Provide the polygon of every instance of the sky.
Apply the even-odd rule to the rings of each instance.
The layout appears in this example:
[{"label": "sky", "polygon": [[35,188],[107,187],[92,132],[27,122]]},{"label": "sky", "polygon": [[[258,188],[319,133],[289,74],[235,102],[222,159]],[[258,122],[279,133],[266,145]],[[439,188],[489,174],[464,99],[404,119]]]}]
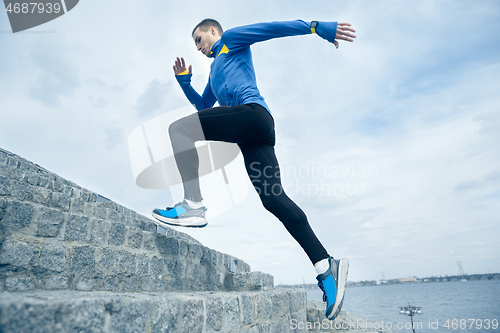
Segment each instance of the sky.
[{"label": "sky", "polygon": [[[350,259],[349,279],[353,281],[417,277],[459,274],[456,261],[461,261],[466,274],[500,272],[500,199],[500,4],[496,1],[315,1],[313,5],[302,1],[196,1],[184,2],[144,0],[139,3],[85,0],[60,18],[26,31],[12,34],[6,13],[0,13],[0,146],[84,187],[149,217],[152,209],[166,207],[183,198],[173,198],[167,191],[144,189],[135,185],[128,145],[129,133],[149,120],[175,109],[190,106],[174,77],[172,67],[176,56],[182,56],[194,67],[192,84],[200,93],[206,84],[212,61],[197,51],[190,35],[194,26],[205,17],[218,19],[224,29],[259,22],[296,20],[350,22],[358,35],[354,43],[340,42],[339,49],[314,34],[270,40],[251,46],[259,90],[269,106],[276,123],[276,150],[287,194],[304,210],[315,233],[332,256]],[[248,196],[234,208],[209,220],[207,228],[181,229],[208,247],[242,258],[255,270],[273,274],[276,284],[315,283],[316,274],[307,257],[276,217],[265,210],[248,180]]]}]

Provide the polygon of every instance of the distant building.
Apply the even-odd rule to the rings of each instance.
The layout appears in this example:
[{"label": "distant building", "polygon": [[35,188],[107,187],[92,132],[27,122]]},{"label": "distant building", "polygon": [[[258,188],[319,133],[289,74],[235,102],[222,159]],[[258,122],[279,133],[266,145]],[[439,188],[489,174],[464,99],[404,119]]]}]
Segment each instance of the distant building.
[{"label": "distant building", "polygon": [[417,278],[413,277],[409,278],[401,278],[397,280],[400,283],[415,282],[417,282]]}]

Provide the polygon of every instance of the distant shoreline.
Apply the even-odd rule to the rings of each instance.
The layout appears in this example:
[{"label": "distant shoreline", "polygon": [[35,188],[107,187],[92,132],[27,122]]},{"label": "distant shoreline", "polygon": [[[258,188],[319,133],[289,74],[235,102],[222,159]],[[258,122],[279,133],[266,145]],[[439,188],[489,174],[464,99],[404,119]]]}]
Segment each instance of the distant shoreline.
[{"label": "distant shoreline", "polygon": [[[418,278],[414,277],[410,278],[387,280],[380,280],[376,281],[374,280],[358,281],[352,282],[348,281],[347,287],[375,286],[398,284],[428,283],[433,282],[449,282],[470,281],[491,280],[495,280],[500,279],[500,273],[489,273],[487,274],[482,274],[466,275],[462,277],[456,276],[434,277]],[[317,288],[317,284],[303,284],[289,285],[279,284],[274,287],[285,288],[294,288],[313,289]]]}]

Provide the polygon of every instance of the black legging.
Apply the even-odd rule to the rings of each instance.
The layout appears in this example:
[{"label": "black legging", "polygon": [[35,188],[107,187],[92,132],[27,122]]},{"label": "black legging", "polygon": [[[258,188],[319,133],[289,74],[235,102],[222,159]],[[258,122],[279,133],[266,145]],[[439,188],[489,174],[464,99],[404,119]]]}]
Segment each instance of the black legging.
[{"label": "black legging", "polygon": [[180,119],[170,125],[169,132],[176,162],[183,181],[185,198],[194,201],[202,201],[198,177],[199,158],[195,148],[195,141],[203,140],[220,141],[237,143],[243,155],[246,169],[252,183],[266,209],[276,216],[304,250],[313,264],[329,256],[309,225],[306,215],[284,192],[281,182],[278,163],[274,150],[275,141],[274,120],[268,111],[259,104],[252,103],[238,106],[209,108]]}]

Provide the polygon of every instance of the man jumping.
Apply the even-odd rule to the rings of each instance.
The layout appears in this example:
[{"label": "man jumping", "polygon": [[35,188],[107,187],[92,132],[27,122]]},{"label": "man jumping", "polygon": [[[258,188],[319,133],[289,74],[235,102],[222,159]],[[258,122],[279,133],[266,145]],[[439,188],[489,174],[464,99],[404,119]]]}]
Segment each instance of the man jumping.
[{"label": "man jumping", "polygon": [[[213,58],[208,83],[201,97],[191,86],[192,66],[187,67],[183,58],[177,58],[173,67],[176,78],[189,101],[195,106],[198,112],[178,120],[170,125],[169,132],[176,163],[182,178],[184,191],[184,200],[167,209],[155,209],[152,214],[157,220],[157,224],[162,226],[166,224],[190,227],[203,227],[207,225],[198,176],[199,159],[195,146],[195,141],[206,140],[236,143],[241,150],[248,175],[262,202],[263,206],[280,220],[288,231],[304,250],[315,267],[319,286],[323,292],[323,300],[327,302],[326,317],[332,320],[336,318],[342,307],[348,271],[348,259],[336,260],[328,254],[312,230],[304,213],[284,192],[280,179],[278,162],[274,152],[275,140],[274,120],[269,109],[257,87],[250,46],[254,43],[276,38],[308,34],[316,34],[332,43],[338,48],[340,40],[352,42],[355,30],[348,23],[291,21],[262,23],[233,28],[224,32],[220,24],[212,19],[205,19],[193,29],[192,36],[198,50],[208,57]],[[267,167],[274,171],[271,176],[264,171]],[[216,100],[220,106],[214,107]]]}]

